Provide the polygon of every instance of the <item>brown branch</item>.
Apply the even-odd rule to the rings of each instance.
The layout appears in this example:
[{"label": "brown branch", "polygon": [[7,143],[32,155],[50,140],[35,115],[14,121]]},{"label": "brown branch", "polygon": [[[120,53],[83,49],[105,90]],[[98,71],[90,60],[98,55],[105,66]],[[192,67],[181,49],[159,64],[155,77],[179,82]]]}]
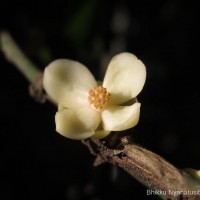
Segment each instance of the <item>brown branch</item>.
[{"label": "brown branch", "polygon": [[[182,170],[178,169],[161,157],[153,152],[149,151],[144,148],[134,144],[129,138],[131,137],[123,136],[124,132],[123,134],[117,134],[108,136],[105,140],[87,139],[82,141],[83,144],[87,146],[90,151],[96,158],[94,165],[97,165],[106,162],[113,164],[122,168],[132,176],[144,185],[149,188],[153,190],[161,191],[167,197],[173,200],[184,200],[188,199],[192,200],[196,200],[200,199],[200,179]],[[30,91],[31,96],[43,103],[47,99],[51,101],[43,92],[42,83],[42,77],[40,71],[34,68],[34,65],[27,59],[23,53],[15,43],[8,33],[1,33],[1,48],[9,61],[16,65],[19,70],[27,77],[32,84]],[[195,192],[199,194],[194,195]]]},{"label": "brown branch", "polygon": [[[92,154],[96,156],[97,160],[101,162],[107,162],[113,164],[122,168],[132,176],[144,185],[149,188],[153,190],[158,190],[169,198],[173,200],[180,199],[186,200],[187,199],[196,200],[200,199],[199,195],[189,195],[192,193],[184,194],[188,191],[195,192],[200,192],[200,188],[197,183],[196,187],[190,185],[191,178],[190,175],[183,171],[178,169],[172,165],[164,159],[158,155],[139,146],[134,144],[125,144],[122,149],[114,148],[110,148],[108,144],[104,141],[97,140],[93,139],[89,139],[82,141],[89,149]],[[121,139],[121,142],[116,146],[123,146],[123,141],[126,137]]]}]

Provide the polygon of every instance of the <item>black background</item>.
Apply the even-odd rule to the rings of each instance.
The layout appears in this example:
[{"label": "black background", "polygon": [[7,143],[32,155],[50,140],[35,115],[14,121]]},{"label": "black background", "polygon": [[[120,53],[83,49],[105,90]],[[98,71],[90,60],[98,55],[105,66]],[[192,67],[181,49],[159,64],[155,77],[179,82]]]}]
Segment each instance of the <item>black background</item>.
[{"label": "black background", "polygon": [[[74,1],[57,0],[53,2],[37,1],[7,1],[3,0],[0,4],[0,29],[9,31],[24,51],[42,70],[52,60],[63,57],[77,60],[85,64],[95,75],[98,79],[103,77],[101,72],[106,70],[101,65],[103,58],[109,58],[120,50],[125,50],[135,54],[147,65],[147,80],[144,88],[138,98],[142,104],[140,122],[133,132],[135,136],[135,142],[159,154],[179,168],[189,168],[200,169],[200,150],[199,115],[200,111],[199,60],[198,30],[199,23],[197,14],[198,8],[194,1],[169,0],[163,1]],[[107,164],[94,168],[92,164],[94,159],[86,148],[78,141],[66,139],[55,132],[54,116],[57,109],[48,102],[42,105],[35,102],[28,94],[28,81],[18,72],[14,66],[6,61],[4,57],[0,52],[0,87],[1,96],[0,100],[1,110],[0,141],[0,159],[1,169],[0,173],[2,185],[0,195],[0,199],[45,199],[71,200],[86,199],[102,200],[111,199],[157,199],[157,196],[146,196],[146,188],[132,178],[123,171]],[[112,29],[114,15],[121,11],[127,15],[128,24],[126,30],[120,34]],[[89,18],[79,24],[75,32],[69,31],[74,18],[87,5],[93,11]],[[113,49],[111,44],[118,36],[123,39],[126,48]]]}]

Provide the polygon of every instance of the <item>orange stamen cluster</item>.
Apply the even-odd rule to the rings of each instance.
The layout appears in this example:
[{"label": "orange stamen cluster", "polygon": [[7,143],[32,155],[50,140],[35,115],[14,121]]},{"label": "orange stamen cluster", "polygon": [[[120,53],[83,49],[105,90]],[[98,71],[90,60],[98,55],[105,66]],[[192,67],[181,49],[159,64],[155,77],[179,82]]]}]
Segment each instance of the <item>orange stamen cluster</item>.
[{"label": "orange stamen cluster", "polygon": [[99,87],[92,88],[89,92],[89,94],[88,99],[90,103],[95,109],[99,111],[103,109],[103,107],[107,104],[110,99],[110,95],[111,96],[109,92],[107,92],[106,88],[105,88],[101,86],[97,86]]}]

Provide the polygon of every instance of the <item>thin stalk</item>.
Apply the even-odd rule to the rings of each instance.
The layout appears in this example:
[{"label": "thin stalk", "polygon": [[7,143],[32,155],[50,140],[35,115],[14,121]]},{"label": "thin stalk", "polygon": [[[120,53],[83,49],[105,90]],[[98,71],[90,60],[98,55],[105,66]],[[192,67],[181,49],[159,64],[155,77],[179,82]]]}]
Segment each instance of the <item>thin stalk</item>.
[{"label": "thin stalk", "polygon": [[8,61],[9,61],[16,66],[19,71],[26,77],[26,79],[32,83],[34,83],[37,77],[42,73],[37,67],[37,66],[32,63],[22,51],[10,35],[6,32],[1,32],[0,35],[0,43],[1,49],[3,52]]}]

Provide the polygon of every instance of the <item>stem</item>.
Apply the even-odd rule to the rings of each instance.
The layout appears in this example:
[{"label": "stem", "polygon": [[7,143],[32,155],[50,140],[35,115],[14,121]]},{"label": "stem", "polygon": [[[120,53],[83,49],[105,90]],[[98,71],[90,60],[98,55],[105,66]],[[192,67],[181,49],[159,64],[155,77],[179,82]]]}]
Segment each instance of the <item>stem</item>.
[{"label": "stem", "polygon": [[[181,199],[184,200],[188,199],[192,200],[196,200],[200,199],[199,194],[200,196],[200,181],[196,180],[183,170],[178,169],[167,161],[158,155],[144,148],[134,144],[126,143],[123,147],[123,140],[129,141],[126,137],[122,137],[120,143],[116,144],[121,148],[114,148],[109,147],[109,139],[106,143],[99,140],[91,139],[84,140],[83,142],[88,148],[92,154],[96,156],[96,160],[95,164],[100,164],[104,162],[108,162],[122,168],[133,177],[148,188],[159,191],[165,192],[163,197],[167,197],[173,200]],[[189,191],[193,192],[198,191],[199,195],[191,195],[191,193],[184,194],[183,191]]]},{"label": "stem", "polygon": [[15,65],[22,74],[26,77],[26,79],[32,83],[34,83],[36,79],[42,72],[29,60],[18,46],[11,36],[6,32],[1,32],[0,35],[0,45],[3,52],[8,61],[9,61]]}]

